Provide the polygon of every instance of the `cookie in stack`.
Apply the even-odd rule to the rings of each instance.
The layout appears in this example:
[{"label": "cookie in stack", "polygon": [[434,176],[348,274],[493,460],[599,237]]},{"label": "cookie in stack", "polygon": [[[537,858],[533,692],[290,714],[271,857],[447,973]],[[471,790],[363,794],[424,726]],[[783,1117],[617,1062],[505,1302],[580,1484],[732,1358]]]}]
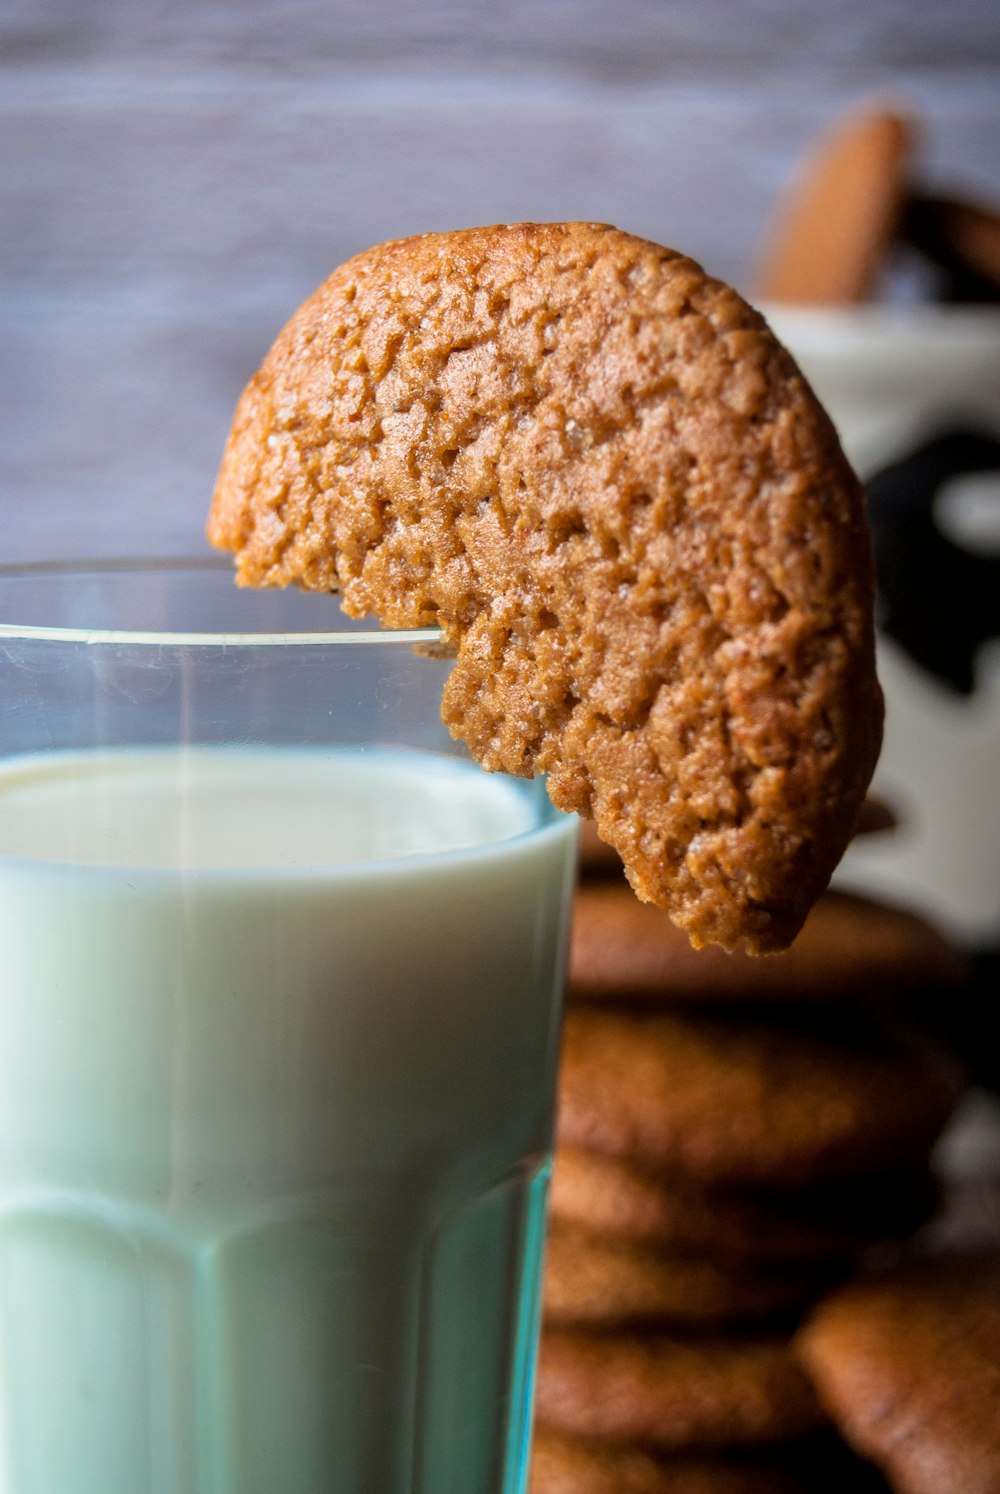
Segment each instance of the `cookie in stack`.
[{"label": "cookie in stack", "polygon": [[993,1494],[1000,1489],[1000,1250],[993,1249],[909,1262],[853,1282],[821,1304],[797,1335],[796,1348],[823,1402],[849,1442],[884,1470],[899,1494]]},{"label": "cookie in stack", "polygon": [[962,1086],[955,1064],[904,1012],[913,992],[954,987],[964,976],[964,962],[940,935],[910,914],[842,894],[826,894],[787,955],[761,959],[694,950],[661,912],[639,903],[620,877],[594,875],[595,850],[576,899],[537,1391],[533,1494],[657,1494],[657,1490],[777,1490],[879,1487],[876,1476],[831,1438],[826,1414],[790,1342],[802,1315],[854,1271],[873,1248],[904,1240],[932,1214],[937,1196],[929,1156]]}]

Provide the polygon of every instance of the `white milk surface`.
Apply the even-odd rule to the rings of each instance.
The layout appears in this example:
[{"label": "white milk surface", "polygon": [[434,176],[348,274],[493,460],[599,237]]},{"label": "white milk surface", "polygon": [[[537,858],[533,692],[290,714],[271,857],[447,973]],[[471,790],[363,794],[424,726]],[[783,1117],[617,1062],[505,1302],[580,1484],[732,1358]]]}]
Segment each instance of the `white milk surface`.
[{"label": "white milk surface", "polygon": [[0,1494],[498,1494],[511,1489],[523,1451],[524,1415],[505,1433],[504,1406],[524,1398],[530,1361],[574,828],[539,809],[538,791],[430,755],[203,748],[7,760],[0,777]]}]

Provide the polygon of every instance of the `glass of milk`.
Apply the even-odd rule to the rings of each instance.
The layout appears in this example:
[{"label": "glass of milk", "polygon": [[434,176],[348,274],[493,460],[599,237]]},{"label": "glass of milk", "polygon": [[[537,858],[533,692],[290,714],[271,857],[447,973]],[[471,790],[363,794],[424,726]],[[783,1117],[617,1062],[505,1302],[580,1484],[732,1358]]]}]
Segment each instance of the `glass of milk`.
[{"label": "glass of milk", "polygon": [[481,773],[443,731],[437,713],[447,662],[418,654],[435,634],[377,632],[342,618],[332,598],[238,591],[218,565],[44,566],[0,578],[0,1494],[518,1494],[523,1489],[559,1020],[575,842],[574,824],[550,808],[543,786]]}]

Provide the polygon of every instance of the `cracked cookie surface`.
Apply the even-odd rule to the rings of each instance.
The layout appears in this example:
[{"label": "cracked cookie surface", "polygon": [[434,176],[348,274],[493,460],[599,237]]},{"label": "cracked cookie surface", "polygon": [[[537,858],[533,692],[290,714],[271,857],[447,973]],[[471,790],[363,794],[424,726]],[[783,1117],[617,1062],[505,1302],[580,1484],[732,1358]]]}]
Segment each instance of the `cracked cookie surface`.
[{"label": "cracked cookie surface", "polygon": [[236,554],[240,582],[340,591],[346,611],[397,627],[437,625],[457,652],[441,714],[484,767],[524,776],[545,772],[556,805],[595,818],[641,898],[662,905],[695,942],[766,951],[788,945],[847,844],[878,752],[882,708],[873,666],[873,585],[863,495],[815,398],[760,316],[686,257],[603,225],[525,224],[390,241],[341,266],[290,320],[240,401],[213,501],[208,537]]}]

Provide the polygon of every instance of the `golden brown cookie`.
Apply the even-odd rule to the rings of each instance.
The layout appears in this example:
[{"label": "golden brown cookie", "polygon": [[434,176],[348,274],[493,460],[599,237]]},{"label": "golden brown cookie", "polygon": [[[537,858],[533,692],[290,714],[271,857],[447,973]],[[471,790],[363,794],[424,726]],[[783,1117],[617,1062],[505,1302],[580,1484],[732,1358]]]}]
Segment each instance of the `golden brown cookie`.
[{"label": "golden brown cookie", "polygon": [[729,954],[714,948],[696,950],[659,909],[638,902],[623,882],[580,886],[574,905],[569,982],[569,1000],[681,1002],[698,1001],[793,1001],[874,1000],[897,997],[904,993],[960,985],[968,976],[968,963],[946,938],[914,914],[857,896],[828,892],[814,905],[790,950],[763,961],[739,952]]},{"label": "golden brown cookie", "polygon": [[502,226],[388,242],[337,269],[289,322],[241,399],[214,496],[208,536],[235,554],[242,583],[341,591],[345,610],[399,627],[438,624],[458,654],[444,694],[443,719],[487,768],[525,776],[545,772],[554,802],[595,818],[642,898],[662,904],[695,941],[768,950],[786,946],[826,882],[853,829],[879,747],[882,705],[874,673],[872,569],[863,495],[823,410],[760,316],[684,256],[606,226],[577,223]]},{"label": "golden brown cookie", "polygon": [[772,1268],[718,1259],[702,1254],[670,1252],[610,1236],[600,1236],[554,1222],[548,1240],[543,1291],[543,1312],[548,1326],[605,1328],[686,1326],[699,1327],[749,1323],[801,1311],[832,1286],[832,1273],[790,1265]]},{"label": "golden brown cookie", "polygon": [[1000,1490],[1000,1253],[929,1260],[851,1284],[822,1304],[798,1336],[797,1347],[821,1397],[849,1442],[885,1470],[899,1494],[997,1494]]},{"label": "golden brown cookie", "polygon": [[784,1192],[699,1188],[681,1174],[643,1169],[620,1159],[563,1146],[557,1148],[550,1195],[551,1216],[558,1224],[635,1242],[660,1245],[675,1251],[700,1251],[717,1260],[746,1260],[771,1264],[849,1261],[873,1245],[905,1239],[930,1218],[938,1199],[938,1188],[928,1165],[899,1172],[841,1179]]},{"label": "golden brown cookie", "polygon": [[706,1185],[758,1183],[784,1187],[853,1172],[886,1170],[923,1156],[949,1115],[963,1080],[958,1068],[922,1032],[898,1022],[880,1022],[860,1010],[844,1007],[787,1011],[778,1019],[752,1014],[723,1017],[693,1009],[683,1014],[616,1012],[594,1008],[570,1009],[565,1016],[558,1127],[561,1143],[665,1170],[677,1170]]},{"label": "golden brown cookie", "polygon": [[890,111],[857,112],[839,123],[813,147],[802,164],[770,230],[763,262],[758,273],[757,293],[761,299],[777,303],[844,304],[862,301],[871,295],[890,248],[901,214],[914,135],[909,121]]},{"label": "golden brown cookie", "polygon": [[762,1445],[807,1435],[825,1421],[810,1385],[794,1359],[787,1343],[778,1339],[721,1339],[688,1341],[660,1336],[604,1335],[573,1330],[545,1330],[538,1365],[536,1407],[539,1426],[569,1435],[638,1443],[669,1450]]},{"label": "golden brown cookie", "polygon": [[530,1494],[813,1494],[809,1484],[775,1460],[741,1459],[737,1456],[664,1457],[638,1447],[609,1444],[568,1437],[539,1428],[534,1439]]}]

